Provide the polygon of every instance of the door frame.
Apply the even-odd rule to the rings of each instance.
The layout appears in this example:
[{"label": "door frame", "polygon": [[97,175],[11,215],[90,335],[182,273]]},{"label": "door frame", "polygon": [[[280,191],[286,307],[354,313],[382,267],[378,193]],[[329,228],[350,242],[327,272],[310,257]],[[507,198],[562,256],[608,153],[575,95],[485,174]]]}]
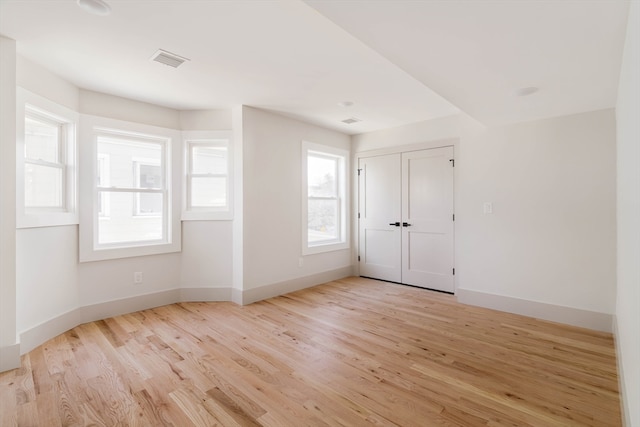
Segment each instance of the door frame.
[{"label": "door frame", "polygon": [[[360,197],[359,190],[359,181],[358,176],[359,160],[362,158],[392,154],[400,154],[413,151],[446,147],[452,146],[454,151],[454,159],[459,154],[459,148],[460,138],[448,138],[414,144],[409,144],[386,147],[378,149],[354,152],[352,155],[352,170],[354,174],[352,181],[352,205],[351,214],[352,246],[352,263],[354,275],[360,276],[360,265],[358,259],[358,255],[360,251],[359,244],[360,232],[358,220],[359,201]],[[459,165],[454,165],[453,190],[453,209],[455,214],[457,202],[456,185],[458,169]],[[453,263],[455,269],[456,261],[456,229],[454,221],[453,228]],[[458,288],[458,275],[454,275],[454,296]]]}]

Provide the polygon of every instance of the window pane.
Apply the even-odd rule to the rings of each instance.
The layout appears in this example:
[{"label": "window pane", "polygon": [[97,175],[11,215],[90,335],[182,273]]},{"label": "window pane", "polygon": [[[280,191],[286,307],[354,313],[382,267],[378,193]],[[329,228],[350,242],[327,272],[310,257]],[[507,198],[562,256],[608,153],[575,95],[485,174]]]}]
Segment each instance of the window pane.
[{"label": "window pane", "polygon": [[221,177],[197,177],[191,179],[191,207],[225,207],[227,204],[227,178]]},{"label": "window pane", "polygon": [[59,208],[63,207],[62,194],[63,177],[61,168],[44,166],[26,163],[25,166],[25,207],[36,207]]},{"label": "window pane", "polygon": [[197,174],[227,174],[227,147],[198,146],[194,144],[192,151],[192,173]]},{"label": "window pane", "polygon": [[105,137],[98,137],[98,157],[109,157],[109,162],[103,166],[109,169],[104,171],[109,178],[109,185],[122,188],[159,188],[163,185],[162,174],[162,149],[160,144],[148,143]]},{"label": "window pane", "polygon": [[146,164],[139,163],[141,162],[136,162],[137,166],[138,180],[136,188],[162,189],[162,178],[161,169],[159,165]]},{"label": "window pane", "polygon": [[42,122],[26,116],[25,121],[25,157],[27,158],[46,161],[54,163],[60,162],[59,153],[59,144],[60,126],[53,124]]},{"label": "window pane", "polygon": [[329,200],[308,200],[308,240],[309,244],[330,240],[338,239],[338,206],[339,202],[336,198]]},{"label": "window pane", "polygon": [[[144,193],[99,191],[101,198],[109,201],[109,218],[99,218],[98,225],[98,244],[126,243],[159,240],[163,239],[162,198],[162,193]],[[136,205],[139,204],[154,210],[155,215],[138,216],[136,212]]]},{"label": "window pane", "polygon": [[162,194],[156,193],[141,193],[137,195],[136,204],[136,215],[158,216],[162,214]]},{"label": "window pane", "polygon": [[307,168],[308,172],[308,197],[337,197],[336,177],[337,173],[338,159],[325,157],[314,156],[310,154],[308,158]]}]

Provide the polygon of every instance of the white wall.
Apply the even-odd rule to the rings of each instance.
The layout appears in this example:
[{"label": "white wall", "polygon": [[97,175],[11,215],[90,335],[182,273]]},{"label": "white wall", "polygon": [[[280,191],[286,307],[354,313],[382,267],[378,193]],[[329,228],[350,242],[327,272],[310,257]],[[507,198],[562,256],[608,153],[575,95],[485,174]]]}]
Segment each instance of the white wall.
[{"label": "white wall", "polygon": [[[17,330],[21,333],[42,323],[75,309],[78,305],[77,270],[78,255],[77,250],[78,225],[25,229],[18,229],[16,242]],[[17,56],[17,85],[61,105],[78,112],[80,90],[71,84],[39,66],[19,56]]]},{"label": "white wall", "polygon": [[23,57],[18,55],[16,59],[17,63],[17,85],[50,100],[75,111],[79,111],[80,92],[78,88],[65,80]]},{"label": "white wall", "polygon": [[627,34],[619,84],[618,101],[616,111],[618,140],[617,141],[617,266],[616,339],[620,371],[624,375],[621,380],[627,426],[640,426],[640,226],[640,28],[640,3],[631,1],[628,21]]},{"label": "white wall", "polygon": [[17,233],[16,251],[17,269],[17,329],[19,333],[23,332],[33,327],[77,308],[79,304],[77,266],[78,262],[78,226],[60,226],[19,229]]},{"label": "white wall", "polygon": [[[149,299],[150,304],[179,298],[181,288],[206,288],[231,287],[232,265],[232,221],[190,221],[183,224],[183,252],[179,253],[82,263],[78,263],[78,226],[46,227],[18,230],[13,252],[17,258],[17,300],[10,304],[17,318],[17,325],[2,321],[14,335],[16,330],[23,335],[26,351],[45,334],[59,333],[83,319],[79,310],[83,307],[107,303],[106,307],[117,307],[109,302],[130,300],[134,303],[122,306],[134,309],[145,302],[136,296],[153,294],[164,295],[169,299]],[[26,89],[82,113],[175,129],[196,130],[231,130],[231,111],[219,110],[182,112],[154,105],[105,94],[79,89],[39,66],[17,56],[18,66],[17,83]],[[142,285],[133,285],[133,274],[136,270],[144,273],[144,280]],[[10,104],[15,124],[15,98]],[[15,189],[15,168],[11,185]],[[15,213],[15,195],[13,204],[10,211]],[[15,89],[16,80],[9,85]],[[11,314],[9,308],[1,313]],[[10,98],[3,95],[3,102]],[[15,142],[15,134],[10,139]]]},{"label": "white wall", "polygon": [[[183,241],[182,249],[181,284],[184,288],[232,288],[233,254],[233,221],[183,221],[182,225]],[[232,130],[232,119],[230,110],[180,111],[180,125],[182,130],[197,131]]]},{"label": "white wall", "polygon": [[[613,110],[608,110],[519,124],[507,127],[487,129],[465,116],[443,118],[387,130],[354,136],[354,146],[357,151],[395,147],[427,146],[442,138],[457,138],[455,178],[455,256],[457,293],[461,301],[609,331],[614,307],[615,273],[615,129]],[[493,202],[494,214],[483,215],[483,202]]]},{"label": "white wall", "polygon": [[405,146],[424,143],[430,141],[444,140],[459,137],[461,130],[461,122],[465,120],[464,115],[454,115],[415,123],[393,128],[355,135],[352,138],[352,146],[354,153],[357,153],[399,146]]},{"label": "white wall", "polygon": [[[615,121],[612,109],[488,129],[461,141],[460,154],[457,159],[458,177],[456,188],[456,270],[458,277],[458,288],[601,313],[612,314],[614,309],[615,281]],[[483,202],[493,202],[493,214],[483,215]]]},{"label": "white wall", "polygon": [[302,248],[301,205],[301,142],[306,141],[333,146],[350,151],[350,136],[253,108],[245,107],[243,113],[243,149],[244,257],[244,289],[246,290],[338,269],[350,268],[351,262],[350,250],[337,251],[303,257],[303,266],[298,266]]},{"label": "white wall", "polygon": [[20,366],[19,348],[17,344],[16,323],[16,255],[15,251],[16,237],[16,162],[16,61],[16,44],[14,40],[0,36],[0,372]]},{"label": "white wall", "polygon": [[80,90],[79,107],[78,111],[84,114],[115,119],[124,121],[144,124],[172,129],[180,129],[180,112],[172,109],[116,96],[87,90]]}]

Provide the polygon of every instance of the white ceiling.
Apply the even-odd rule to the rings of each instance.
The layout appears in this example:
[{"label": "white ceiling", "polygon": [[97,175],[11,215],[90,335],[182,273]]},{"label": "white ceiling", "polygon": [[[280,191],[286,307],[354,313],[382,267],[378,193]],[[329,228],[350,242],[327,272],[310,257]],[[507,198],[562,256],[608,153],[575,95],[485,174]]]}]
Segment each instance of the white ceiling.
[{"label": "white ceiling", "polygon": [[[0,34],[16,40],[19,54],[83,88],[144,101],[178,109],[216,109],[242,104],[268,109],[352,134],[390,127],[457,113],[459,109],[490,125],[614,107],[628,4],[621,0],[588,1],[560,0],[461,1],[345,0],[340,1],[258,0],[107,0],[113,11],[108,17],[90,15],[77,7],[75,0],[0,0]],[[177,70],[148,60],[159,47],[191,60]],[[527,97],[513,97],[512,91],[523,86],[540,86],[540,92]],[[354,116],[364,121],[346,126],[339,121]],[[353,101],[355,105],[349,108],[337,106],[340,101]]]}]

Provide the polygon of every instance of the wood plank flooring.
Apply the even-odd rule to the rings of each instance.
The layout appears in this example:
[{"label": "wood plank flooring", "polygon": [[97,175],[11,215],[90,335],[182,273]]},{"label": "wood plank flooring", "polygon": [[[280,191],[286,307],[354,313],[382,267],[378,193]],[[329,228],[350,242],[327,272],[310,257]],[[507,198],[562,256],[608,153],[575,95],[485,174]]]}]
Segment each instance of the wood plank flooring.
[{"label": "wood plank flooring", "polygon": [[242,307],[229,303],[180,303],[81,325],[51,340],[22,357],[22,368],[0,374],[0,426],[366,426],[621,426],[614,346],[612,335],[459,304],[449,295],[361,278],[350,278]]}]

